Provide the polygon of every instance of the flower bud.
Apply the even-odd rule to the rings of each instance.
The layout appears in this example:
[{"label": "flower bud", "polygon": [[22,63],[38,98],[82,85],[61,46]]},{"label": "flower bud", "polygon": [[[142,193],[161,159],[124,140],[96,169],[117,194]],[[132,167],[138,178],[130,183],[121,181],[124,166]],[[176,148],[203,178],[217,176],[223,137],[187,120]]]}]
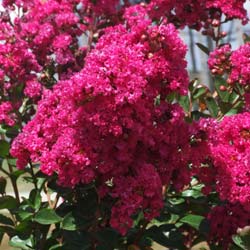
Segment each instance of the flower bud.
[{"label": "flower bud", "polygon": [[148,59],[151,59],[153,57],[153,53],[148,53]]},{"label": "flower bud", "polygon": [[215,68],[211,70],[212,74],[216,74],[217,72],[217,70]]},{"label": "flower bud", "polygon": [[212,26],[214,27],[218,27],[220,25],[220,21],[216,19],[215,18],[212,22]]},{"label": "flower bud", "polygon": [[227,90],[226,86],[222,85],[219,87],[220,91],[226,91]]},{"label": "flower bud", "polygon": [[224,31],[220,33],[220,37],[222,37],[222,38],[226,36],[227,36],[227,32]]}]

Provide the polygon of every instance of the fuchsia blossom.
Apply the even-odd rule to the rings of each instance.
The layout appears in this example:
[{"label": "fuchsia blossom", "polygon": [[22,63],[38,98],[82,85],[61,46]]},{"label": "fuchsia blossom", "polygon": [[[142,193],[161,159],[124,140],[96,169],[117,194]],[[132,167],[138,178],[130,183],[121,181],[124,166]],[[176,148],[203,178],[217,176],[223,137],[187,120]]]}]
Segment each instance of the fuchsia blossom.
[{"label": "fuchsia blossom", "polygon": [[234,51],[233,52],[230,59],[231,60],[232,68],[230,76],[229,75],[230,82],[235,83],[237,82],[243,85],[249,85],[250,83],[250,44],[248,43],[244,45],[243,45],[238,49]]},{"label": "fuchsia blossom", "polygon": [[236,18],[244,20],[246,20],[246,9],[244,9],[244,2],[245,4],[246,0],[215,0],[217,1],[211,0],[206,0],[206,8],[213,9],[218,9],[229,19]]},{"label": "fuchsia blossom", "polygon": [[174,1],[170,0],[152,0],[149,5],[149,14],[158,19],[162,16],[167,16],[171,22],[175,23],[178,27],[182,27],[186,25],[190,26],[192,28],[199,29],[205,27],[209,24],[209,19],[219,19],[223,13],[228,19],[237,18],[246,21],[247,14],[244,6],[245,0],[229,0],[218,1],[210,0],[192,0],[184,1],[178,0]]},{"label": "fuchsia blossom", "polygon": [[[18,165],[21,169],[30,161],[41,161],[41,171],[47,174],[57,173],[61,185],[73,187],[80,183],[86,184],[98,179],[100,183],[99,189],[102,196],[110,195],[118,199],[112,209],[111,225],[116,228],[123,234],[133,225],[130,216],[142,209],[148,220],[158,215],[162,206],[161,188],[162,184],[169,184],[174,170],[175,174],[183,172],[181,176],[188,175],[185,179],[188,184],[189,174],[180,169],[187,169],[185,164],[178,166],[176,161],[181,139],[188,141],[188,135],[184,136],[187,128],[183,121],[183,114],[177,104],[173,105],[164,101],[167,95],[173,91],[177,91],[181,94],[186,93],[188,83],[185,58],[186,49],[173,25],[164,22],[160,25],[149,25],[151,22],[147,15],[138,13],[138,18],[134,18],[138,8],[132,8],[126,13],[127,26],[119,25],[107,29],[94,48],[87,56],[83,70],[68,80],[59,82],[51,91],[45,91],[43,99],[39,102],[37,114],[13,143],[11,153],[18,158]],[[157,94],[161,100],[158,106],[154,104]],[[110,188],[106,184],[110,179],[113,183]],[[131,199],[136,201],[131,206]],[[181,134],[180,127],[184,127]]]},{"label": "fuchsia blossom", "polygon": [[[209,120],[201,120],[199,123],[199,128],[207,139],[203,141],[206,153],[202,156],[208,155],[210,163],[210,166],[213,170],[213,178],[210,179],[210,182],[202,180],[207,186],[212,185],[219,194],[221,200],[230,202],[231,203],[239,203],[247,209],[249,209],[250,197],[250,189],[248,184],[250,180],[249,170],[250,172],[249,163],[250,156],[248,150],[250,143],[250,113],[244,113],[226,117],[220,122],[211,119]],[[201,167],[198,171],[202,169]]]},{"label": "fuchsia blossom", "polygon": [[245,86],[250,84],[250,75],[249,71],[250,67],[250,44],[248,43],[243,45],[238,49],[232,51],[229,44],[224,45],[216,49],[212,52],[210,54],[208,62],[209,67],[213,74],[217,74],[222,75],[226,73],[228,74],[228,83],[232,85],[238,83],[241,85]]},{"label": "fuchsia blossom", "polygon": [[[154,0],[147,4],[139,4],[126,8],[130,4],[126,0],[122,6],[118,0],[93,1],[83,0],[20,0],[16,1],[6,0],[2,2],[9,12],[15,5],[23,11],[23,15],[17,16],[12,25],[8,24],[10,15],[1,16],[0,27],[0,87],[1,91],[0,122],[13,127],[17,118],[14,114],[22,103],[16,96],[38,105],[36,113],[12,143],[11,154],[17,158],[17,166],[21,169],[31,162],[40,162],[41,171],[47,175],[58,174],[58,184],[72,188],[80,184],[96,183],[100,199],[111,198],[112,202],[110,225],[124,235],[133,225],[132,216],[141,211],[147,221],[158,216],[163,205],[162,188],[171,184],[178,191],[190,182],[190,177],[195,175],[205,185],[204,192],[208,193],[215,188],[221,199],[226,202],[233,213],[240,216],[242,211],[249,210],[249,157],[248,153],[250,133],[249,113],[228,117],[219,123],[211,119],[198,122],[191,125],[184,122],[184,113],[178,104],[165,101],[170,94],[185,95],[188,91],[188,77],[185,58],[187,48],[179,37],[176,27],[188,26],[195,29],[210,28],[217,25],[223,14],[227,19],[238,18],[244,20],[247,14],[243,7],[244,1],[213,1],[209,0],[187,1]],[[228,74],[230,81],[245,85],[249,85],[249,43],[233,53],[227,44],[211,52],[208,64],[214,74]],[[225,207],[217,207],[208,216],[209,220],[224,212]],[[229,215],[232,225],[226,233],[231,235],[237,226],[244,226],[241,221],[237,224]],[[212,225],[220,240],[225,237],[219,230],[219,222]],[[235,212],[234,204],[239,204],[241,211]],[[87,37],[86,45],[81,43]]]},{"label": "fuchsia blossom", "polygon": [[228,247],[232,240],[232,235],[236,234],[236,232],[238,228],[242,228],[247,225],[249,225],[250,221],[249,210],[244,209],[240,204],[236,203],[237,204],[222,204],[224,205],[213,207],[208,216],[208,218],[210,222],[210,234],[209,239],[211,243],[222,243],[224,250],[228,249]]},{"label": "fuchsia blossom", "polygon": [[227,200],[233,203],[238,202],[249,209],[250,197],[250,189],[249,185],[250,177],[250,172],[249,164],[250,156],[248,151],[250,144],[250,113],[244,113],[224,118],[218,125],[216,135],[216,139],[212,148],[212,157],[214,166],[217,172],[216,177],[217,183],[216,188],[222,200]]},{"label": "fuchsia blossom", "polygon": [[209,54],[208,64],[209,68],[213,74],[223,75],[225,72],[229,72],[231,68],[230,57],[232,52],[231,50],[231,46],[228,44],[227,44],[217,48]]},{"label": "fuchsia blossom", "polygon": [[13,113],[13,107],[11,103],[9,102],[2,102],[0,105],[0,122],[3,123],[8,124],[6,125],[13,126],[15,123],[15,115]]},{"label": "fuchsia blossom", "polygon": [[201,149],[204,159],[207,158],[207,166],[203,164],[198,168],[193,171],[199,179],[205,184],[205,192],[213,190],[216,190],[222,202],[221,206],[214,207],[208,214],[208,218],[210,222],[210,239],[212,243],[220,242],[226,250],[232,239],[232,235],[236,234],[236,230],[240,227],[248,226],[250,222],[249,212],[250,206],[250,187],[249,189],[250,175],[249,161],[250,159],[249,151],[250,141],[250,113],[245,112],[241,114],[225,117],[221,122],[217,122],[211,119],[207,120],[202,119],[199,123],[199,127],[206,137],[203,144],[205,148]]},{"label": "fuchsia blossom", "polygon": [[24,91],[24,94],[29,97],[32,98],[39,98],[41,96],[42,88],[40,83],[36,81],[27,81],[26,84]]}]

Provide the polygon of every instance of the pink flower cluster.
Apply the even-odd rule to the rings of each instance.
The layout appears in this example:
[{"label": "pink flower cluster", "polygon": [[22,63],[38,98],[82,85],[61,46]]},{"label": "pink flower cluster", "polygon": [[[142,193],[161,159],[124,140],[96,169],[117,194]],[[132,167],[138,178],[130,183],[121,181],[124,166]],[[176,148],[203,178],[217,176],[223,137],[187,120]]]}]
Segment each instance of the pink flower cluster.
[{"label": "pink flower cluster", "polygon": [[[70,64],[72,68],[76,67],[76,57],[74,54],[78,48],[77,36],[81,36],[82,31],[79,25],[80,21],[80,17],[75,13],[74,9],[79,1],[62,1],[56,0],[46,1],[35,0],[27,2],[33,7],[29,7],[27,13],[15,19],[15,26],[16,30],[22,39],[28,41],[30,49],[34,52],[40,64],[44,66],[50,64],[53,59],[53,55],[55,55],[55,60],[57,64],[62,65]],[[65,70],[67,73],[67,68]]]},{"label": "pink flower cluster", "polygon": [[199,125],[203,130],[207,137],[206,152],[204,155],[208,160],[209,165],[198,168],[196,174],[199,179],[205,184],[206,191],[216,190],[223,204],[212,209],[208,216],[210,223],[210,239],[212,243],[219,242],[227,249],[232,239],[232,235],[236,233],[237,228],[249,225],[250,221],[249,213],[250,207],[250,189],[249,185],[250,179],[250,156],[249,152],[250,140],[250,113],[246,112],[224,118],[220,123],[213,120],[201,120]]},{"label": "pink flower cluster", "polygon": [[[249,71],[250,67],[250,44],[246,43],[236,50],[232,51],[230,45],[228,44],[219,47],[209,54],[208,65],[213,75],[222,77],[225,79],[232,89],[237,88],[237,83],[245,93],[241,95],[242,100],[244,99],[245,104],[244,111],[249,111],[250,103],[249,93],[250,75]],[[229,90],[222,86],[221,85],[221,90],[225,91]],[[237,94],[239,90],[235,90]]]},{"label": "pink flower cluster", "polygon": [[219,9],[228,19],[238,18],[239,19],[245,20],[246,18],[247,12],[246,14],[246,9],[244,9],[244,3],[247,1],[245,0],[206,0],[205,3],[207,9],[211,9],[211,10],[215,9]]},{"label": "pink flower cluster", "polygon": [[242,113],[234,116],[226,117],[218,125],[216,135],[216,139],[212,148],[213,163],[217,172],[216,177],[217,182],[216,185],[216,189],[220,195],[221,199],[230,201],[232,203],[238,202],[249,209],[250,199],[250,189],[249,185],[250,177],[250,170],[249,166],[250,156],[249,152],[250,140],[250,113]]},{"label": "pink flower cluster", "polygon": [[[2,2],[6,10],[0,16],[0,90],[2,94],[1,98],[1,102],[8,101],[14,106],[18,108],[17,104],[22,105],[22,98],[29,97],[33,103],[36,103],[40,98],[44,88],[50,88],[56,83],[58,79],[68,79],[72,74],[81,70],[84,64],[84,58],[86,54],[86,45],[82,41],[88,32],[97,32],[101,30],[99,26],[105,23],[100,17],[104,17],[111,14],[119,13],[118,9],[119,1],[115,0],[109,1],[101,1],[101,3],[95,4],[90,1],[72,0],[53,0],[49,1],[35,0],[20,0],[16,1],[6,0]],[[88,45],[91,49],[92,41],[91,40]],[[4,123],[7,119],[2,119],[0,123]],[[13,20],[13,13],[15,16]]]},{"label": "pink flower cluster", "polygon": [[215,49],[215,50],[211,52],[209,56],[208,63],[209,68],[214,75],[222,75],[225,73],[230,71],[231,67],[230,57],[232,52],[231,50],[231,46],[229,44],[225,44],[227,45],[224,45]]},{"label": "pink flower cluster", "polygon": [[[72,77],[55,85],[52,91],[46,89],[43,99],[39,102],[37,114],[33,120],[29,122],[13,143],[11,151],[12,155],[18,158],[17,165],[23,169],[29,161],[36,162],[41,162],[41,170],[47,174],[57,173],[61,185],[73,187],[80,183],[86,184],[95,181],[99,183],[98,187],[101,197],[110,195],[117,200],[112,209],[111,225],[124,234],[132,224],[130,216],[140,210],[144,211],[145,218],[150,219],[158,215],[162,206],[162,185],[168,184],[173,176],[182,176],[187,175],[186,164],[178,165],[180,154],[181,141],[188,141],[187,126],[183,121],[183,114],[180,107],[166,102],[166,96],[174,91],[182,94],[186,92],[188,82],[185,57],[186,48],[173,25],[165,22],[159,25],[151,25],[152,21],[148,18],[144,7],[138,6],[128,9],[125,15],[127,20],[126,25],[119,25],[106,29],[104,34],[86,58],[83,70]],[[188,176],[182,180],[183,185],[189,181]],[[160,103],[155,104],[157,95]]]},{"label": "pink flower cluster", "polygon": [[214,207],[209,213],[208,218],[210,222],[210,234],[209,239],[210,243],[214,244],[218,243],[222,244],[224,250],[229,249],[229,246],[232,241],[232,235],[236,234],[237,228],[242,228],[249,224],[250,222],[249,210],[244,209],[240,204],[227,204],[229,203]]},{"label": "pink flower cluster", "polygon": [[[250,113],[247,112],[226,117],[220,122],[210,119],[202,119],[199,123],[199,127],[206,138],[204,141],[204,149],[207,147],[204,157],[208,157],[211,163],[210,165],[213,169],[213,176],[210,180],[210,185],[214,186],[216,190],[219,194],[222,201],[228,201],[231,203],[239,203],[247,209],[249,209],[250,199],[250,188],[248,184],[250,180],[250,176],[249,171],[250,171],[249,164],[250,154],[247,152],[250,145]],[[208,187],[209,182],[204,181]]]},{"label": "pink flower cluster", "polygon": [[245,86],[250,84],[250,75],[249,71],[250,65],[250,44],[246,43],[239,48],[234,51],[232,51],[229,44],[224,45],[215,49],[214,51],[210,53],[208,63],[210,69],[213,74],[218,75],[222,75],[226,73],[228,76],[228,83],[234,85],[232,84],[238,83],[241,85]]},{"label": "pink flower cluster", "polygon": [[150,15],[156,18],[158,18],[165,15],[168,19],[179,27],[182,27],[186,25],[190,26],[192,28],[199,29],[202,27],[207,27],[210,19],[216,19],[220,18],[223,13],[227,19],[237,18],[245,21],[247,13],[245,8],[244,10],[244,4],[247,0],[229,0],[231,1],[225,0],[221,1],[215,0],[194,0],[182,1],[178,0],[174,1],[170,0],[152,0],[149,5]]},{"label": "pink flower cluster", "polygon": [[[225,119],[219,124],[211,120],[189,125],[184,122],[184,113],[178,105],[165,101],[170,94],[187,95],[188,85],[188,77],[185,58],[186,48],[179,36],[175,27],[189,26],[195,29],[216,27],[223,14],[229,19],[236,18],[244,19],[247,13],[243,7],[244,1],[213,1],[209,0],[189,1],[152,0],[149,4],[136,4],[132,7],[124,8],[130,4],[126,0],[123,7],[118,0],[93,1],[83,0],[4,0],[7,15],[1,15],[0,30],[0,87],[1,93],[0,122],[12,126],[15,122],[17,112],[25,96],[31,98],[33,105],[40,99],[35,117],[28,123],[12,144],[11,153],[17,160],[18,168],[24,168],[30,162],[39,162],[42,171],[48,175],[57,174],[59,184],[72,188],[79,184],[95,183],[101,200],[108,197],[114,202],[111,212],[110,224],[124,235],[133,223],[132,216],[141,211],[146,220],[150,220],[159,214],[162,207],[162,187],[171,184],[180,191],[190,180],[193,175],[206,184],[204,192],[209,193],[213,187],[218,191],[221,199],[229,202],[231,206],[239,203],[242,209],[249,210],[250,197],[248,184],[250,180],[248,151],[250,134],[250,114],[246,113]],[[210,54],[209,66],[214,74],[228,74],[231,81],[246,85],[249,81],[249,44],[232,53],[228,45],[222,46]],[[22,13],[11,23],[9,14],[14,6]],[[224,208],[218,207],[209,215],[211,219],[217,213],[222,213]],[[214,231],[218,232],[218,225],[214,224]],[[81,43],[87,37],[86,45]],[[233,228],[229,233],[236,229],[232,221]]]},{"label": "pink flower cluster", "polygon": [[13,107],[11,103],[7,101],[6,102],[2,102],[0,105],[0,123],[4,123],[10,126],[13,126],[15,123],[15,115],[13,113]]},{"label": "pink flower cluster", "polygon": [[237,83],[244,85],[249,85],[250,83],[250,70],[249,72],[250,66],[250,44],[248,43],[244,45],[243,45],[238,49],[232,52],[231,58],[230,58],[232,66],[232,68],[231,73],[229,77],[230,82],[234,83],[238,82]]},{"label": "pink flower cluster", "polygon": [[142,208],[144,211],[144,216],[146,220],[150,221],[155,217],[159,215],[159,210],[163,205],[161,188],[162,190],[162,184],[161,179],[159,175],[155,170],[154,166],[150,164],[144,164],[134,171],[138,172],[133,176],[125,176],[117,177],[114,181],[114,188],[111,192],[112,197],[119,200],[115,206],[112,210],[111,220],[110,223],[114,228],[118,228],[122,235],[126,234],[127,230],[133,226],[133,219],[130,217],[138,212],[138,208]]},{"label": "pink flower cluster", "polygon": [[[0,119],[0,123],[4,123],[8,125],[13,126],[15,123],[13,119],[14,115],[13,114],[14,109],[18,110],[18,109],[22,103],[22,95],[21,93],[24,86],[26,85],[27,90],[26,95],[30,96],[27,83],[33,81],[37,81],[37,74],[41,71],[41,67],[37,61],[34,53],[30,50],[27,42],[19,37],[15,32],[12,26],[9,24],[0,20],[0,86],[0,90],[1,94],[0,103],[1,108],[0,115],[5,118]],[[40,89],[41,88],[39,83],[37,83]],[[32,98],[35,96],[31,96]]]}]

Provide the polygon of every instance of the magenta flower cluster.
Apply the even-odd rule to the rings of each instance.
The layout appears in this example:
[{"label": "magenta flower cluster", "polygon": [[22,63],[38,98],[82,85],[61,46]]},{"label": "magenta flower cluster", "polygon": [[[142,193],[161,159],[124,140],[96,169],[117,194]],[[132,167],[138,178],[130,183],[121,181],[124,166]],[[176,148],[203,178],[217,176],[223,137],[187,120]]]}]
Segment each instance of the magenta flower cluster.
[{"label": "magenta flower cluster", "polygon": [[226,74],[228,78],[227,81],[230,84],[232,84],[249,85],[250,81],[250,75],[249,71],[250,65],[250,44],[247,43],[243,45],[238,49],[232,52],[231,45],[227,44],[217,48],[212,52],[210,53],[208,61],[208,65],[211,71],[215,75],[221,75]]},{"label": "magenta flower cluster", "polygon": [[178,0],[174,1],[170,0],[154,0],[149,3],[150,14],[155,18],[159,18],[162,16],[167,16],[170,21],[181,27],[188,25],[193,28],[199,29],[204,28],[209,28],[212,20],[218,20],[223,13],[226,19],[231,19],[236,18],[240,19],[245,22],[247,18],[247,14],[244,6],[245,0],[224,0],[220,1],[208,0],[192,0],[182,1]]},{"label": "magenta flower cluster", "polygon": [[[249,185],[250,177],[248,149],[250,145],[250,114],[246,113],[224,118],[221,122],[211,119],[188,124],[184,120],[184,112],[177,103],[175,97],[187,95],[189,82],[185,59],[187,48],[180,38],[176,28],[187,26],[192,28],[210,30],[218,26],[218,21],[222,17],[227,19],[238,18],[245,21],[247,11],[243,8],[244,0],[216,1],[209,0],[187,1],[152,0],[149,4],[132,4],[127,1],[107,0],[95,1],[81,0],[33,0],[19,1],[6,0],[2,1],[7,11],[0,18],[0,123],[10,126],[18,124],[21,128],[23,124],[19,119],[24,115],[21,110],[35,104],[37,114],[29,113],[28,122],[12,143],[11,153],[17,160],[17,165],[21,170],[31,163],[40,163],[40,170],[47,175],[57,174],[59,185],[73,188],[77,185],[95,183],[100,199],[111,198],[113,202],[109,224],[124,236],[133,225],[132,216],[139,212],[143,212],[145,220],[149,221],[159,215],[163,205],[163,196],[165,187],[171,184],[179,192],[188,184],[193,176],[205,184],[204,194],[216,189],[222,201],[227,205],[214,208],[208,216],[211,220],[212,238],[222,241],[235,232],[238,226],[244,226],[243,219],[237,222],[231,220],[222,227],[229,226],[228,231],[220,231],[220,225],[224,222],[214,220],[214,216],[229,217],[233,213],[240,217],[244,210],[249,211],[250,198]],[[232,52],[229,45],[222,46],[210,53],[208,65],[214,75],[227,76],[228,83],[249,84],[249,63],[250,53],[249,44],[247,44]],[[10,13],[15,9],[22,10],[12,22]]]},{"label": "magenta flower cluster", "polygon": [[[43,98],[38,105],[38,110],[35,117],[24,129],[14,142],[11,151],[12,155],[18,158],[17,165],[21,168],[25,167],[28,162],[41,162],[41,170],[47,174],[57,173],[61,185],[73,187],[81,182],[85,184],[95,181],[99,181],[99,192],[102,197],[109,195],[118,199],[112,209],[111,225],[124,234],[132,224],[130,216],[140,209],[145,210],[145,218],[151,219],[159,214],[162,203],[162,185],[169,183],[176,164],[175,159],[178,152],[178,145],[182,135],[178,131],[183,122],[183,115],[179,106],[165,103],[166,96],[174,91],[182,94],[186,93],[188,81],[185,61],[186,47],[180,39],[174,26],[165,22],[159,25],[151,25],[152,21],[148,18],[145,7],[137,6],[126,11],[125,16],[127,24],[114,26],[107,29],[96,45],[87,56],[83,70],[73,76],[67,80],[61,81],[51,90],[45,90]],[[155,106],[155,99],[159,95],[160,103]]]}]

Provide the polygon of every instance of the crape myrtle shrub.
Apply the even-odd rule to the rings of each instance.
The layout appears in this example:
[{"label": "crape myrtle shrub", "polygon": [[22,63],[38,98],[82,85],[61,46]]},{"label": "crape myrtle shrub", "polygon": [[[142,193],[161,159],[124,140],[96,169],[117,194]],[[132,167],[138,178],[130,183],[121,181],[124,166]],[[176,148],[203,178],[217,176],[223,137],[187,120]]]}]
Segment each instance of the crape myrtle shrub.
[{"label": "crape myrtle shrub", "polygon": [[[247,13],[243,6],[246,1],[214,1],[210,0],[184,1],[156,0],[136,3],[111,0],[94,1],[82,0],[43,0],[3,1],[4,10],[0,16],[0,155],[1,159],[0,196],[0,209],[7,209],[8,213],[0,214],[0,239],[7,233],[10,245],[19,249],[49,250],[62,249],[112,249],[149,250],[154,242],[172,249],[188,249],[200,242],[208,242],[210,249],[248,249],[250,244],[250,157],[249,153],[250,139],[250,48],[248,35],[244,35],[245,44],[233,51],[230,45],[222,42],[226,34],[220,25],[239,18],[244,26],[248,24]],[[212,90],[197,80],[188,79],[186,57],[187,47],[177,31],[185,27],[195,29],[213,40],[216,48],[213,52],[201,44],[197,44],[202,51],[208,55],[208,64],[214,85]],[[27,198],[21,197],[18,182],[20,178],[34,186]],[[13,195],[6,194],[6,182],[12,183]]]}]

